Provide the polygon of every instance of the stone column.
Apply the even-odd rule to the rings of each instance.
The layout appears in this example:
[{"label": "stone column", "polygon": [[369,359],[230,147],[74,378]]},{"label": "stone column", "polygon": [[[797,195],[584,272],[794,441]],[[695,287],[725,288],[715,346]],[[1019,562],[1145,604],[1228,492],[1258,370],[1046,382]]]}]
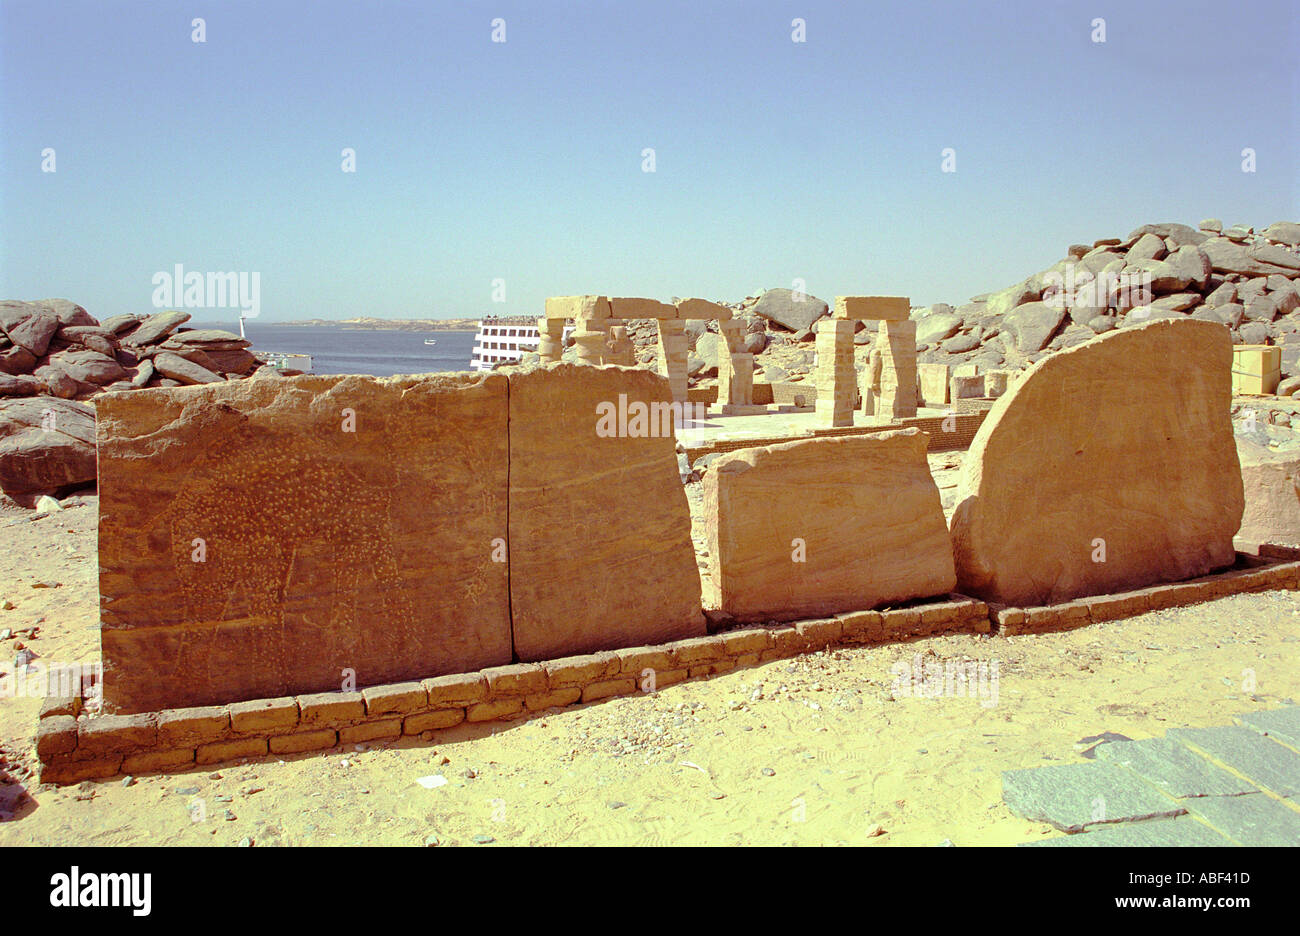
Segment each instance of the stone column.
[{"label": "stone column", "polygon": [[895,418],[915,417],[917,411],[916,394],[917,379],[916,324],[915,320],[893,321],[880,321],[879,332],[879,346],[881,350],[881,389],[877,415]]},{"label": "stone column", "polygon": [[737,320],[719,321],[718,366],[718,394],[717,401],[725,413],[744,414],[748,412],[766,412],[766,407],[753,408],[753,355],[744,351],[744,322]]},{"label": "stone column", "polygon": [[628,331],[624,320],[611,319],[606,322],[608,326],[608,351],[606,355],[606,363],[624,366],[636,366],[635,346],[628,335]]},{"label": "stone column", "polygon": [[657,319],[659,337],[657,371],[668,378],[673,402],[685,404],[687,400],[687,361],[688,351],[684,319]]},{"label": "stone column", "polygon": [[869,352],[867,364],[861,375],[860,382],[860,393],[862,400],[864,415],[870,417],[876,414],[879,399],[882,364],[878,337],[877,342]]},{"label": "stone column", "polygon": [[[753,405],[753,355],[748,353],[719,355],[718,385],[718,402],[723,408],[723,413],[745,414]],[[766,412],[766,407],[757,407],[752,412]]]},{"label": "stone column", "polygon": [[604,328],[605,322],[601,320],[578,319],[573,336],[577,350],[578,363],[599,366],[605,362],[608,336]]},{"label": "stone column", "polygon": [[816,346],[817,362],[815,373],[817,392],[816,407],[817,423],[822,426],[837,427],[853,425],[853,412],[857,378],[853,353],[853,338],[855,323],[849,320],[828,319],[817,324]]},{"label": "stone column", "polygon": [[563,349],[563,333],[566,322],[564,319],[540,318],[538,324],[540,339],[538,347],[538,353],[542,363],[552,363],[561,361]]}]

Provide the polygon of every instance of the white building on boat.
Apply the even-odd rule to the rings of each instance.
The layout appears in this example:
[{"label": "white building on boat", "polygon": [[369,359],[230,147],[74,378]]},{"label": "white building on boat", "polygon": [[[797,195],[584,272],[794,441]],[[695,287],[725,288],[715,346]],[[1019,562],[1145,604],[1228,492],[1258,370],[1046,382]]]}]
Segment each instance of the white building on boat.
[{"label": "white building on boat", "polygon": [[[472,353],[470,366],[472,370],[486,371],[503,362],[517,362],[525,352],[536,352],[540,341],[537,319],[524,316],[506,317],[488,317],[480,321]],[[564,332],[566,339],[573,328],[567,325]]]}]

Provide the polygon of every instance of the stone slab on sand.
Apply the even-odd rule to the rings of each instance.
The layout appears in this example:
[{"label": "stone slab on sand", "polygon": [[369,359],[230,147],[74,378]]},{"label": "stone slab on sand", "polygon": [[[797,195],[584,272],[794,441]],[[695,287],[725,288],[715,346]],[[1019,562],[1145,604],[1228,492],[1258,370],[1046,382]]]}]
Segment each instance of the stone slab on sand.
[{"label": "stone slab on sand", "polygon": [[1059,765],[1008,771],[1002,774],[1003,800],[1014,813],[1030,820],[1046,822],[1063,831],[1078,832],[1089,826],[1177,816],[1187,812],[1178,802],[1161,793],[1131,772],[1112,764],[1094,762],[1086,764]]},{"label": "stone slab on sand", "polygon": [[[558,364],[510,375],[510,474],[509,495],[510,589],[515,651],[524,662],[705,635],[700,582],[691,539],[688,504],[679,476],[671,415],[665,427],[662,416],[671,400],[667,379],[643,369]],[[639,405],[659,405],[654,418],[638,422]]]},{"label": "stone slab on sand", "polygon": [[789,619],[823,616],[951,592],[956,580],[939,494],[926,461],[927,435],[916,428],[873,435],[820,438],[739,450],[716,459],[705,477],[705,518],[713,571],[710,602],[739,620]]},{"label": "stone slab on sand", "polygon": [[319,376],[104,394],[97,398],[100,502],[100,584],[106,709],[134,712],[339,689],[349,669],[361,687],[511,662],[507,565],[493,560],[493,539],[507,537],[507,382],[501,375],[459,375],[386,378]]},{"label": "stone slab on sand", "polygon": [[1122,823],[1111,826],[1096,827],[1084,833],[1068,835],[1034,842],[1021,843],[1021,847],[1229,847],[1237,844],[1196,819],[1186,815],[1175,818]]},{"label": "stone slab on sand", "polygon": [[1235,559],[1233,539],[1241,520],[1245,498],[1230,419],[1232,344],[1227,330],[1218,324],[1193,320],[1157,320],[1142,326],[1109,333],[1038,362],[991,409],[966,456],[951,526],[960,592],[1016,606],[1044,605],[1197,577],[1231,565]]},{"label": "stone slab on sand", "polygon": [[1257,791],[1255,786],[1206,760],[1172,738],[1151,738],[1135,741],[1120,741],[1099,745],[1097,757],[1130,770],[1165,793],[1176,798],[1213,795],[1235,795]]}]

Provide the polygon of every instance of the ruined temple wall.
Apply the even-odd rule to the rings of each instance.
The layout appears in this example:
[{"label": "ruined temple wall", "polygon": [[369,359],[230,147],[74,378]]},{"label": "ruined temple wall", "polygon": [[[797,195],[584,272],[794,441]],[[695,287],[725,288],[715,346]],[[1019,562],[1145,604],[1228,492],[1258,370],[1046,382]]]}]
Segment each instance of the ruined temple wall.
[{"label": "ruined temple wall", "polygon": [[307,376],[289,380],[259,379],[177,389],[104,394],[97,399],[100,503],[100,585],[106,708],[121,713],[338,688],[350,670],[360,686],[508,663],[511,655],[507,566],[493,557],[493,543],[507,537],[507,382],[503,376],[456,374],[393,378]]},{"label": "ruined temple wall", "polygon": [[[457,374],[391,378],[306,376],[102,395],[99,400],[101,618],[106,711],[126,713],[367,686],[563,655],[703,635],[704,627],[686,498],[678,478],[672,422],[652,437],[598,430],[598,405],[626,400],[669,403],[667,381],[642,370],[562,365],[514,376]],[[643,611],[634,621],[619,613],[631,601]]]}]

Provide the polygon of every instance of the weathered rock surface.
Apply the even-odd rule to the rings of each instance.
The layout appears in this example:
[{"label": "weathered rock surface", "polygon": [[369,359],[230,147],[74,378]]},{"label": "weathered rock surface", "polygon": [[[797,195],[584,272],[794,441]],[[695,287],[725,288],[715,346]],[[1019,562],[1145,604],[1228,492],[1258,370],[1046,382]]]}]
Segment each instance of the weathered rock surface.
[{"label": "weathered rock surface", "polygon": [[[700,581],[691,539],[689,509],[679,477],[667,379],[643,369],[559,364],[510,375],[510,589],[515,651],[520,660],[529,661],[704,635]],[[635,419],[643,406],[652,416]]]},{"label": "weathered rock surface", "polygon": [[736,451],[717,458],[705,478],[705,511],[713,574],[708,602],[739,620],[786,620],[862,609],[950,592],[956,579],[939,493],[926,462],[927,435],[914,428],[871,436],[810,439]]},{"label": "weathered rock surface", "polygon": [[1300,224],[1292,222],[1276,222],[1262,232],[1263,236],[1269,240],[1294,246],[1300,245]]},{"label": "weathered rock surface", "polygon": [[1065,309],[1043,302],[1030,302],[1016,308],[1005,317],[1005,326],[1015,340],[1017,349],[1023,353],[1031,353],[1043,350],[1066,319]]},{"label": "weathered rock surface", "polygon": [[962,327],[962,318],[954,313],[934,312],[917,320],[917,327],[916,341],[918,345],[934,345],[954,335]]},{"label": "weathered rock surface", "polygon": [[68,350],[50,356],[48,366],[57,367],[79,383],[101,386],[126,378],[126,372],[113,357],[89,349],[85,350]]},{"label": "weathered rock surface", "polygon": [[765,291],[754,306],[748,311],[778,324],[791,331],[801,331],[810,329],[822,317],[828,314],[829,308],[827,302],[805,293],[801,298],[797,298],[791,289],[777,288]]},{"label": "weathered rock surface", "polygon": [[1238,538],[1247,544],[1268,544],[1300,546],[1300,452],[1275,452],[1239,437],[1236,441],[1243,479],[1245,506]]},{"label": "weathered rock surface", "polygon": [[222,381],[222,377],[210,369],[172,352],[160,352],[152,358],[154,368],[159,373],[188,385],[216,383]]},{"label": "weathered rock surface", "polygon": [[191,318],[189,313],[178,311],[164,311],[148,316],[132,331],[125,335],[124,339],[127,343],[138,346],[143,346],[159,342],[168,336],[178,327]]},{"label": "weathered rock surface", "polygon": [[0,327],[14,346],[22,348],[38,358],[46,353],[49,344],[60,324],[55,310],[46,305],[12,300],[0,301]]},{"label": "weathered rock surface", "polygon": [[[1243,506],[1242,484],[1230,419],[1232,351],[1228,330],[1214,323],[1185,319],[1157,321],[1113,332],[1040,361],[992,408],[966,456],[951,527],[960,592],[1011,605],[1036,605],[1194,577],[1233,563],[1232,538],[1240,524]],[[1177,362],[1177,380],[1169,379],[1168,362]]]},{"label": "weathered rock surface", "polygon": [[96,476],[95,422],[93,409],[85,404],[51,397],[27,397],[0,400],[0,489],[10,494],[53,493],[63,488],[93,482]]},{"label": "weathered rock surface", "polygon": [[100,583],[106,708],[133,712],[340,689],[344,670],[354,670],[359,687],[510,663],[508,576],[502,547],[507,533],[507,383],[503,375],[453,375],[383,378],[321,376],[229,382],[175,391],[139,390],[98,396],[100,472]]}]

